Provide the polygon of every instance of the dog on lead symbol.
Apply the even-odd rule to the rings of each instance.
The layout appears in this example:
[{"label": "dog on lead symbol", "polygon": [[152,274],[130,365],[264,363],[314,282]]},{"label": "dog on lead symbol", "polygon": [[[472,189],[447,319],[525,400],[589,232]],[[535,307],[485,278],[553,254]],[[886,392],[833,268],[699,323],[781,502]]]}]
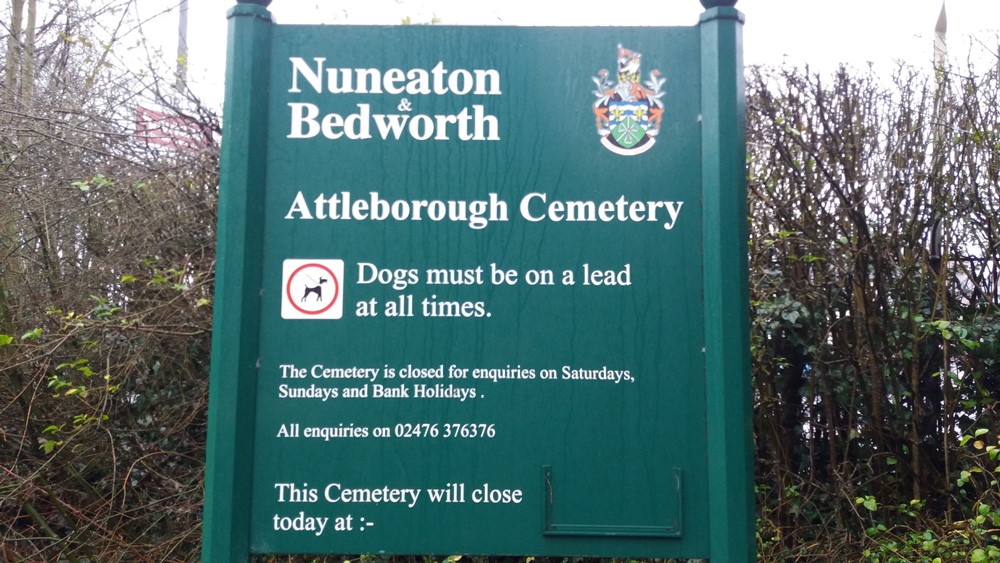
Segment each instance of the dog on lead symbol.
[{"label": "dog on lead symbol", "polygon": [[317,283],[312,277],[308,278],[316,284],[310,287],[310,286],[304,284],[304,292],[300,302],[305,302],[310,294],[315,294],[316,298],[316,302],[323,302],[322,291],[322,285],[328,282],[327,278],[321,277]]}]

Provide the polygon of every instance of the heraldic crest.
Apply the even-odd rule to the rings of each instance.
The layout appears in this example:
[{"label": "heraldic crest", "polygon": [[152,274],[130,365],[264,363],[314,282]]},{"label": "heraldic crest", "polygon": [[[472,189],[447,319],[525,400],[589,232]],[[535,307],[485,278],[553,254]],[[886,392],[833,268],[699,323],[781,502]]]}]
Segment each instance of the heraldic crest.
[{"label": "heraldic crest", "polygon": [[593,92],[597,99],[593,105],[596,127],[602,143],[608,150],[623,155],[637,155],[649,150],[654,144],[661,125],[664,109],[662,98],[664,94],[662,87],[666,80],[658,70],[651,71],[645,84],[641,83],[641,54],[624,48],[619,43],[617,62],[617,82],[613,82],[608,70],[602,69],[592,78],[597,88]]}]

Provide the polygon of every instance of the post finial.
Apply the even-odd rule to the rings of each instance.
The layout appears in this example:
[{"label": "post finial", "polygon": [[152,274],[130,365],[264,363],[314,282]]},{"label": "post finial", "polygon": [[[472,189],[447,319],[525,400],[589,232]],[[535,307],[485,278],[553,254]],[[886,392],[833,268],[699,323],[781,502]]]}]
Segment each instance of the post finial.
[{"label": "post finial", "polygon": [[253,4],[258,5],[265,8],[270,4],[272,0],[235,0],[240,4]]},{"label": "post finial", "polygon": [[734,7],[738,0],[699,0],[705,9],[709,9],[719,7]]}]

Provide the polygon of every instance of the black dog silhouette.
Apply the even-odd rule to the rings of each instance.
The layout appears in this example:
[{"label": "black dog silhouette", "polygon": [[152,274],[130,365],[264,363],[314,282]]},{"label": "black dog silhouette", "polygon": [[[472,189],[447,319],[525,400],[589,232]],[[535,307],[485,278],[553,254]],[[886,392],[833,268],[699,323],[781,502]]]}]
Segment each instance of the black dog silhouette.
[{"label": "black dog silhouette", "polygon": [[323,302],[322,293],[322,284],[327,283],[327,280],[321,276],[317,285],[312,287],[305,286],[305,290],[300,302],[305,302],[310,293],[314,293],[317,298],[317,302]]}]

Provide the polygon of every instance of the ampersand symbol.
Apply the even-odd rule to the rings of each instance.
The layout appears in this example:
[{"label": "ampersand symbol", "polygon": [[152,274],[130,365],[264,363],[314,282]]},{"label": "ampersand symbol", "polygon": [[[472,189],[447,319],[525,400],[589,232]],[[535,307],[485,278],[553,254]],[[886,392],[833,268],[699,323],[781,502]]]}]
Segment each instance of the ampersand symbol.
[{"label": "ampersand symbol", "polygon": [[401,111],[407,112],[412,111],[412,105],[407,98],[402,98],[397,108],[400,112]]}]

